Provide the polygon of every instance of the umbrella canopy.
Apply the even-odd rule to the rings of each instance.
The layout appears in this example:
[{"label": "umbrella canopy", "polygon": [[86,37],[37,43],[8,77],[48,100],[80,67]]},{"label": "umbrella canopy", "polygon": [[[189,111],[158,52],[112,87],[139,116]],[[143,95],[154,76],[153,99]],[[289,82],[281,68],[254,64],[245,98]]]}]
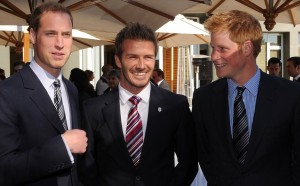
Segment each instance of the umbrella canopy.
[{"label": "umbrella canopy", "polygon": [[[210,4],[211,0],[57,0],[71,11],[74,19],[74,28],[94,31],[111,32],[117,32],[130,22],[139,22],[147,25],[151,28],[155,30],[157,29],[169,20],[173,20],[176,15],[186,9],[196,5],[205,3]],[[27,0],[29,1],[21,0],[0,0],[0,17],[6,19],[0,19],[0,24],[5,25],[27,25],[33,8],[40,4],[51,0]]]},{"label": "umbrella canopy", "polygon": [[158,45],[166,48],[183,46],[199,44],[208,44],[210,40],[208,36],[205,36],[197,34],[161,34],[163,35],[158,34]]},{"label": "umbrella canopy", "polygon": [[215,13],[227,11],[235,9],[242,10],[247,12],[251,14],[259,20],[264,22],[265,26],[268,31],[272,30],[276,22],[285,23],[289,23],[294,25],[300,24],[300,0],[287,0],[283,1],[279,0],[213,0],[211,6],[205,5],[197,5],[182,12],[185,13],[206,13],[208,16]]},{"label": "umbrella canopy", "polygon": [[157,30],[156,29],[157,36],[158,42],[159,40],[159,45],[165,47],[174,47],[190,45],[197,44],[206,44],[210,41],[209,32],[205,29],[203,25],[187,18],[180,14],[178,15],[177,15],[173,21],[170,21],[165,24]]},{"label": "umbrella canopy", "polygon": [[[204,28],[202,24],[198,23],[187,18],[180,14],[178,14],[173,21],[169,21],[157,30],[156,31],[156,36],[158,41],[158,45],[166,48],[173,47],[183,46],[197,44],[205,44],[209,43],[210,39],[209,32]],[[115,39],[117,33],[107,32],[90,31],[86,30],[81,30],[97,38],[104,38],[108,42],[114,43]]]},{"label": "umbrella canopy", "polygon": [[[27,31],[28,26],[15,26],[4,25],[0,26],[0,45],[17,47],[16,48],[16,53],[21,53],[23,49],[24,43],[24,34],[28,32]],[[105,40],[101,40],[90,35],[86,33],[74,29],[72,30],[73,40],[72,51],[74,51],[86,48],[103,45],[111,45],[114,44],[110,42]]]}]

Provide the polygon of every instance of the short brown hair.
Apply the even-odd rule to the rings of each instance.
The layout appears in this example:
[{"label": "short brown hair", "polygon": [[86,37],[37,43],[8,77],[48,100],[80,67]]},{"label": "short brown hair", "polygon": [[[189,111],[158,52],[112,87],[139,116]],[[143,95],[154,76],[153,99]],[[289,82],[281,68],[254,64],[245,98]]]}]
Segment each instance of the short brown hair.
[{"label": "short brown hair", "polygon": [[44,3],[39,6],[35,8],[30,18],[29,30],[31,28],[35,31],[33,32],[37,32],[40,26],[40,19],[43,13],[48,12],[55,12],[68,14],[70,18],[72,25],[73,28],[73,18],[71,12],[65,7],[59,3],[51,2],[46,2],[48,3]]},{"label": "short brown hair", "polygon": [[115,54],[121,59],[122,54],[123,52],[122,45],[126,39],[139,40],[151,41],[154,44],[155,48],[155,57],[156,55],[158,50],[158,46],[156,37],[154,31],[145,25],[137,22],[135,23],[130,23],[117,34],[115,41]]}]

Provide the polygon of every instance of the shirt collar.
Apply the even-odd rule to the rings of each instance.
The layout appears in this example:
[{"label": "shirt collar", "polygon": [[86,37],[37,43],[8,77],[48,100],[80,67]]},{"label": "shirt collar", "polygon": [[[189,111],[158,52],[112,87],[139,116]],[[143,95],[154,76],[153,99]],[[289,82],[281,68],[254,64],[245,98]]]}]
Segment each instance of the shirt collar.
[{"label": "shirt collar", "polygon": [[300,78],[300,74],[298,75],[293,79],[298,80]]},{"label": "shirt collar", "polygon": [[158,81],[157,85],[160,85],[164,79],[163,79],[159,81]]},{"label": "shirt collar", "polygon": [[45,87],[49,87],[53,86],[53,81],[54,83],[55,79],[58,79],[62,84],[62,76],[61,72],[57,78],[56,78],[45,70],[40,66],[38,65],[34,59],[33,59],[30,64],[30,66],[33,71],[37,76],[40,80],[41,82],[44,86]]},{"label": "shirt collar", "polygon": [[[261,73],[258,67],[257,66],[256,72],[244,85],[244,86],[253,96],[257,96],[259,84]],[[234,81],[228,78],[227,80],[228,86],[228,90],[229,96],[232,96],[234,92],[238,86]]]},{"label": "shirt collar", "polygon": [[[126,104],[126,103],[129,99],[129,98],[133,96],[135,94],[130,93],[129,91],[125,89],[119,84],[119,96],[122,104]],[[148,84],[139,94],[135,95],[138,96],[142,99],[141,101],[145,103],[148,103],[150,98],[151,85],[149,82]]]}]

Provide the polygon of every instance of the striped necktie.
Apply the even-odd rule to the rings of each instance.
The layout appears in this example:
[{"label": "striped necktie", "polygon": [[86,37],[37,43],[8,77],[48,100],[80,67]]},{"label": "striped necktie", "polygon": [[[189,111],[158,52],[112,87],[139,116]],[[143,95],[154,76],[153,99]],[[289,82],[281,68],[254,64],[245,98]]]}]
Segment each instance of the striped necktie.
[{"label": "striped necktie", "polygon": [[247,118],[245,106],[243,101],[243,97],[242,95],[245,89],[245,87],[237,87],[238,92],[234,102],[234,107],[233,128],[233,143],[235,152],[240,165],[244,165],[245,158],[247,153],[247,148],[249,141],[249,135]]},{"label": "striped necktie", "polygon": [[57,79],[56,79],[53,84],[54,86],[54,104],[57,111],[60,119],[62,122],[62,124],[65,130],[68,130],[68,128],[66,120],[64,108],[62,100],[60,85],[60,81]]},{"label": "striped necktie", "polygon": [[138,166],[140,159],[142,149],[143,141],[143,135],[142,122],[139,112],[138,114],[137,106],[141,99],[141,98],[137,96],[133,96],[128,100],[133,104],[129,112],[128,117],[126,131],[126,138],[127,148],[130,155],[135,166]]}]

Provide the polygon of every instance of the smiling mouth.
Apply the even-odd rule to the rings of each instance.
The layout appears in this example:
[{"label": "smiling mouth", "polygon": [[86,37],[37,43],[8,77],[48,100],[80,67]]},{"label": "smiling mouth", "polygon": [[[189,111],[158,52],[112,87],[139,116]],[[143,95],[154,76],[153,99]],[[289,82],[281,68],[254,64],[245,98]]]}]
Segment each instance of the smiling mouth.
[{"label": "smiling mouth", "polygon": [[217,69],[218,69],[222,68],[226,66],[226,64],[214,64],[216,68]]},{"label": "smiling mouth", "polygon": [[147,74],[144,72],[134,72],[133,74],[137,76],[145,76]]}]

